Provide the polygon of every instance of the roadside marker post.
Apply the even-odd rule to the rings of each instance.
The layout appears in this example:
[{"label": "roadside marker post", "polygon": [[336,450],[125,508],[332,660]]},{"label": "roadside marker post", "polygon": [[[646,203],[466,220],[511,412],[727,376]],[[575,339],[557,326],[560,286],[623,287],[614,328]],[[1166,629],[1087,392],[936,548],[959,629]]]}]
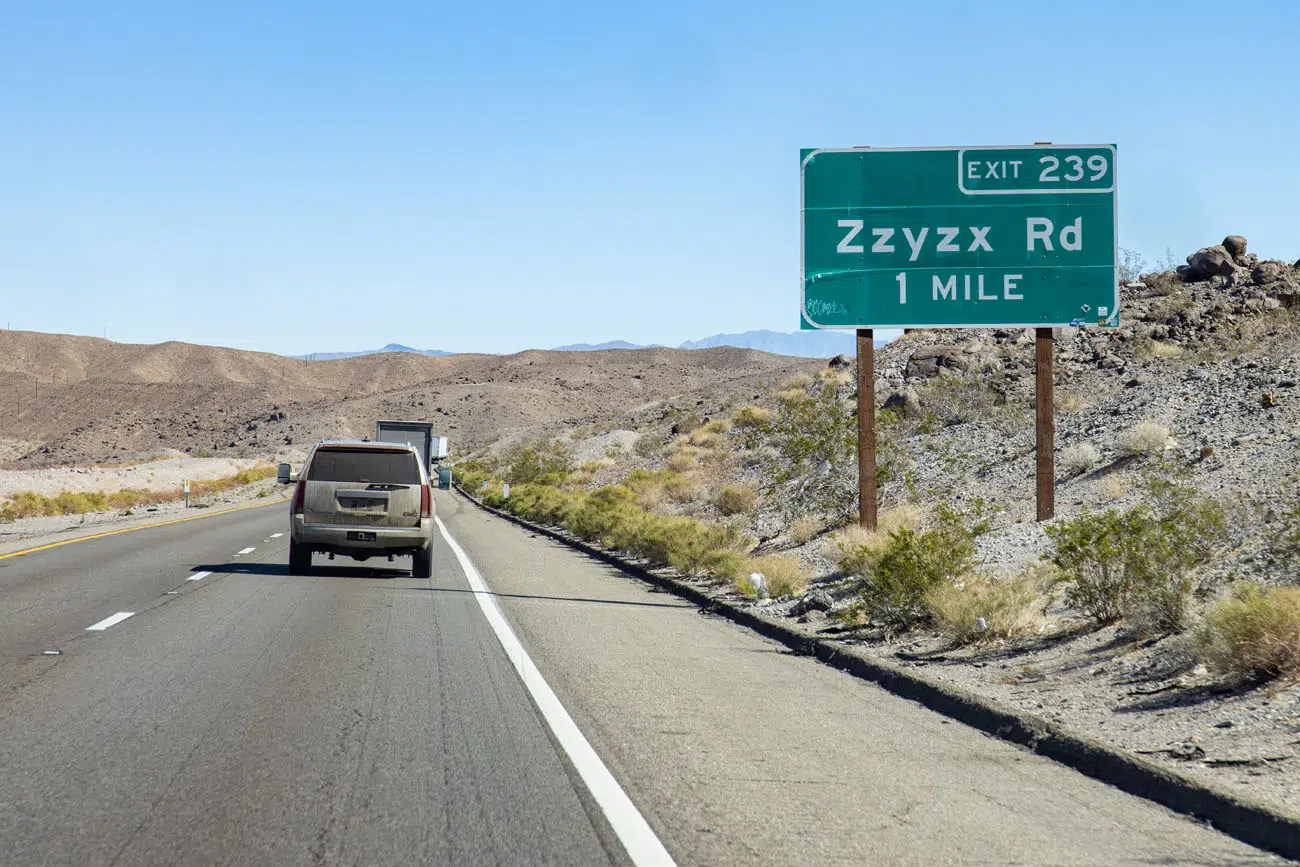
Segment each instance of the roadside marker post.
[{"label": "roadside marker post", "polygon": [[183,480],[185,509],[188,509],[190,505],[190,500],[191,484],[190,480],[187,478]]},{"label": "roadside marker post", "polygon": [[876,528],[877,494],[873,329],[1033,329],[1035,334],[1036,497],[1038,521],[1054,518],[1054,327],[1119,327],[1116,148],[1113,144],[1068,145],[1039,142],[1024,146],[806,149],[801,151],[801,329],[856,329],[858,358],[859,512],[862,527]]}]

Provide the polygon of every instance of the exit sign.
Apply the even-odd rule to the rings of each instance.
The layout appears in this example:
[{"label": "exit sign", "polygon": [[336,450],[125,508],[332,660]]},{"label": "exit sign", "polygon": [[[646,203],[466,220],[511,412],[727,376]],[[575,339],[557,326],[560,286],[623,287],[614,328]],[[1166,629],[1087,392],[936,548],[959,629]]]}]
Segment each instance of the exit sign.
[{"label": "exit sign", "polygon": [[1035,145],[998,147],[808,149],[801,152],[802,216],[802,328],[931,328],[1113,326],[1119,325],[1116,214],[1115,145]]}]

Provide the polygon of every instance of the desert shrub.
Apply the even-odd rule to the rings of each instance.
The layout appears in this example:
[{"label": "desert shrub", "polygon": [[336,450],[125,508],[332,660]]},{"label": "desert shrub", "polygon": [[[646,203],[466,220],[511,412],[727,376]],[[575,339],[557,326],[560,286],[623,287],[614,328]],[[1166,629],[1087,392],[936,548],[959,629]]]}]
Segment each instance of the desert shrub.
[{"label": "desert shrub", "polygon": [[586,462],[579,469],[587,470],[593,473],[613,468],[618,465],[616,459],[606,456]]},{"label": "desert shrub", "polygon": [[807,392],[803,389],[787,389],[778,392],[776,396],[783,404],[792,404],[802,402],[808,398]]},{"label": "desert shrub", "polygon": [[780,386],[780,390],[805,390],[813,384],[813,379],[810,375],[801,373],[792,376],[783,381]]},{"label": "desert shrub", "polygon": [[711,420],[704,425],[702,429],[710,433],[717,434],[728,434],[733,428],[733,422],[729,419],[721,418]]},{"label": "desert shrub", "polygon": [[1008,397],[1009,386],[1004,377],[999,375],[977,376],[955,376],[941,375],[922,388],[920,396],[922,403],[939,423],[950,426],[983,420],[1006,432],[1029,426],[1030,413],[1027,405],[1011,402]]},{"label": "desert shrub", "polygon": [[730,485],[722,488],[718,493],[715,499],[715,505],[724,516],[752,513],[757,505],[757,494],[752,488],[742,485]]},{"label": "desert shrub", "polygon": [[822,524],[813,518],[798,518],[790,525],[789,534],[790,539],[797,545],[804,545],[811,541],[822,530]]},{"label": "desert shrub", "polygon": [[1089,443],[1080,443],[1063,449],[1060,456],[1060,462],[1063,468],[1071,472],[1080,473],[1089,471],[1099,463],[1100,455],[1097,449]]},{"label": "desert shrub", "polygon": [[1152,456],[1163,453],[1171,437],[1169,429],[1159,424],[1149,421],[1142,421],[1120,434],[1116,442],[1116,447],[1120,454],[1133,457]]},{"label": "desert shrub", "polygon": [[916,530],[921,526],[924,516],[921,508],[911,503],[904,503],[894,508],[880,512],[877,517],[877,529],[868,530],[856,524],[845,527],[830,537],[826,552],[837,564],[838,568],[846,574],[863,575],[874,554],[888,544],[890,533],[903,529]]},{"label": "desert shrub", "polygon": [[669,470],[678,473],[684,473],[694,469],[698,466],[695,452],[683,450],[676,453],[669,459],[666,465]]},{"label": "desert shrub", "polygon": [[1108,475],[1106,478],[1102,479],[1098,486],[1098,491],[1103,498],[1114,501],[1119,499],[1128,493],[1130,487],[1123,477],[1116,475]]},{"label": "desert shrub", "polygon": [[[815,396],[784,404],[773,422],[773,443],[784,460],[784,465],[777,475],[778,482],[797,482],[785,500],[786,507],[799,514],[816,513],[827,514],[837,519],[847,517],[857,505],[857,421],[849,408],[837,398],[833,390],[824,388]],[[878,479],[882,485],[889,480],[888,448],[886,437],[878,437]]]},{"label": "desert shrub", "polygon": [[828,368],[821,371],[819,375],[823,382],[830,387],[835,388],[849,385],[854,382],[854,377],[852,373],[847,370]]},{"label": "desert shrub", "polygon": [[688,442],[693,446],[700,448],[711,449],[716,448],[722,444],[722,435],[706,426],[695,430],[688,436]]},{"label": "desert shrub", "polygon": [[676,433],[683,435],[689,435],[704,424],[693,409],[691,412],[676,422],[674,426]]},{"label": "desert shrub", "polygon": [[512,488],[511,497],[505,501],[505,507],[514,514],[537,522],[558,526],[565,526],[574,512],[581,508],[586,501],[583,495],[544,485],[525,485],[518,488]]},{"label": "desert shrub", "polygon": [[648,433],[642,433],[634,443],[633,450],[636,455],[643,457],[651,457],[660,452],[663,445],[662,441],[657,437],[653,436]]},{"label": "desert shrub", "polygon": [[599,489],[587,496],[582,504],[570,514],[566,526],[578,537],[589,542],[601,542],[623,523],[635,519],[637,511],[634,492],[622,485],[609,485]]},{"label": "desert shrub", "polygon": [[1151,338],[1144,338],[1137,342],[1135,350],[1137,357],[1144,359],[1166,359],[1178,357],[1183,353],[1183,348],[1176,344],[1164,343]]},{"label": "desert shrub", "polygon": [[1129,617],[1155,632],[1179,632],[1186,624],[1190,604],[1198,587],[1196,569],[1208,561],[1226,535],[1227,521],[1223,506],[1176,484],[1167,491],[1154,490],[1149,496],[1153,503],[1145,502],[1123,512],[1111,508],[1101,513],[1088,512],[1045,529],[1054,547],[1048,558],[1060,571],[1067,601],[1102,623]]},{"label": "desert shrub", "polygon": [[757,588],[749,581],[749,574],[762,573],[769,595],[774,598],[802,594],[808,587],[810,579],[806,569],[797,557],[772,554],[745,560],[735,581],[738,590],[748,596],[757,596]]},{"label": "desert shrub", "polygon": [[1062,390],[1055,393],[1055,403],[1057,410],[1067,413],[1077,413],[1096,405],[1090,398],[1076,391]]},{"label": "desert shrub", "polygon": [[934,584],[926,593],[925,600],[937,628],[962,644],[986,640],[1008,639],[1036,633],[1043,623],[1043,581],[1037,572],[1030,571],[1003,579],[972,577]]},{"label": "desert shrub", "polygon": [[1145,258],[1137,251],[1126,248],[1121,248],[1119,266],[1120,282],[1125,283],[1136,281],[1141,275],[1147,264]]},{"label": "desert shrub", "polygon": [[681,504],[693,502],[699,499],[703,493],[703,486],[692,474],[685,474],[675,473],[665,479],[664,489],[669,498],[675,502]]},{"label": "desert shrub", "polygon": [[695,526],[688,532],[684,528],[672,539],[668,559],[672,567],[688,575],[703,575],[719,580],[732,580],[743,566],[745,553],[752,547],[752,542],[734,527],[728,524],[707,524],[692,522]]},{"label": "desert shrub", "polygon": [[761,429],[767,427],[772,419],[772,411],[766,408],[753,405],[747,405],[738,409],[734,416],[735,423],[743,428],[750,428]]},{"label": "desert shrub", "polygon": [[1265,587],[1255,582],[1244,582],[1235,586],[1229,596],[1211,607],[1197,636],[1198,649],[1208,665],[1218,671],[1240,678],[1300,678],[1300,587]]},{"label": "desert shrub", "polygon": [[[96,512],[113,511],[182,500],[185,495],[180,487],[167,490],[125,489],[113,492],[79,492],[63,491],[52,497],[29,491],[15,493],[4,508],[5,513],[16,520],[20,518],[86,514]],[[240,471],[234,475],[214,480],[192,482],[191,498],[223,493],[243,487],[274,475],[276,469],[268,465],[258,465]]]},{"label": "desert shrub", "polygon": [[974,567],[977,552],[973,534],[956,512],[941,506],[936,527],[920,532],[904,528],[890,532],[886,544],[867,558],[865,572],[855,585],[858,601],[864,613],[891,631],[907,630],[930,617],[927,595],[931,589],[943,583],[950,583],[968,575]]},{"label": "desert shrub", "polygon": [[563,476],[572,470],[572,459],[565,445],[558,440],[548,444],[544,443],[533,445],[515,444],[506,453],[502,461],[501,478],[512,485],[535,483],[545,476]]}]

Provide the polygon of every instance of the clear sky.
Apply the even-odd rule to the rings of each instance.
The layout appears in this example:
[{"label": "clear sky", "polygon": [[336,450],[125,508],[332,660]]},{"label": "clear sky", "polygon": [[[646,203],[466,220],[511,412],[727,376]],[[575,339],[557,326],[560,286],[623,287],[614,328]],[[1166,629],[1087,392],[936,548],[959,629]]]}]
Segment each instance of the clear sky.
[{"label": "clear sky", "polygon": [[375,348],[392,341],[424,348],[498,352],[613,339],[672,344],[718,332],[799,327],[799,147],[1117,142],[1121,244],[1156,260],[1169,245],[1179,256],[1238,232],[1264,257],[1300,258],[1300,3],[1277,2],[871,2],[544,2],[173,2],[10,0],[0,3],[0,321],[21,329],[93,335],[129,342],[179,340],[289,353]]}]

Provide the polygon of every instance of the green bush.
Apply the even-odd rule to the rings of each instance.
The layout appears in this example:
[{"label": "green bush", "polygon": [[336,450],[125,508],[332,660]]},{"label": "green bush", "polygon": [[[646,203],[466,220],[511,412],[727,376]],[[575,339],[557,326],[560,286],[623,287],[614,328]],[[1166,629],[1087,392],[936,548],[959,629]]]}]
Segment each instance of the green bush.
[{"label": "green bush", "polygon": [[1163,479],[1148,481],[1148,501],[1123,512],[1112,508],[1102,513],[1085,512],[1078,517],[1045,528],[1054,547],[1048,558],[1060,569],[1067,600],[1101,623],[1111,622],[1125,617],[1138,620],[1140,625],[1157,632],[1177,632],[1186,626],[1190,605],[1197,587],[1195,570],[1208,561],[1226,536],[1227,520],[1221,504],[1195,494],[1185,483]]},{"label": "green bush", "polygon": [[904,527],[891,531],[883,547],[875,550],[866,549],[865,573],[854,585],[863,612],[892,631],[906,630],[929,619],[931,613],[926,596],[934,587],[965,576],[974,568],[977,552],[974,533],[953,510],[941,506],[936,527],[920,532]]},{"label": "green bush", "polygon": [[516,444],[509,449],[502,461],[501,478],[512,485],[538,483],[549,477],[553,480],[560,480],[573,469],[572,459],[565,445],[558,441],[533,445]]},{"label": "green bush", "polygon": [[1235,586],[1230,596],[1215,604],[1209,611],[1197,637],[1198,648],[1209,666],[1218,671],[1238,677],[1271,678],[1300,678],[1300,587],[1266,587],[1253,582],[1244,582]]}]

